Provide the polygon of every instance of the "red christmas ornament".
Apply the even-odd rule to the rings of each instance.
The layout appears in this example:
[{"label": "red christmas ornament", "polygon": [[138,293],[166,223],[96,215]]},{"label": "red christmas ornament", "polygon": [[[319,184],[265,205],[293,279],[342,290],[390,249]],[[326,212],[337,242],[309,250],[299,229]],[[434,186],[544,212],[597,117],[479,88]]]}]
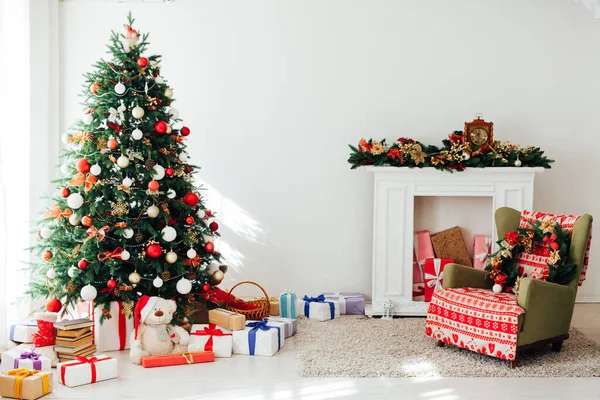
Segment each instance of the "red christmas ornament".
[{"label": "red christmas ornament", "polygon": [[76,163],[76,168],[79,172],[84,173],[84,174],[89,172],[90,170],[90,165],[87,159],[85,158],[81,158],[83,159],[79,159]]},{"label": "red christmas ornament", "polygon": [[180,132],[182,136],[188,136],[190,133],[190,129],[187,127],[185,126],[181,128]]},{"label": "red christmas ornament", "polygon": [[211,231],[215,231],[218,230],[219,226],[218,223],[217,223],[213,221],[213,222],[210,223],[209,227]]},{"label": "red christmas ornament", "polygon": [[148,59],[144,57],[140,57],[137,62],[138,66],[142,68],[146,67],[148,64]]},{"label": "red christmas ornament", "polygon": [[160,245],[156,244],[151,244],[147,247],[146,251],[147,255],[151,258],[158,258],[160,257],[162,253],[162,249]]},{"label": "red christmas ornament", "polygon": [[188,173],[188,174],[192,172],[193,169],[189,165],[185,167],[186,173]]},{"label": "red christmas ornament", "polygon": [[117,284],[116,280],[112,279],[111,279],[109,280],[108,280],[106,285],[108,289],[114,289],[117,285]]},{"label": "red christmas ornament", "polygon": [[111,150],[115,150],[116,149],[118,144],[116,139],[114,138],[110,138],[107,143],[107,147]]},{"label": "red christmas ornament", "polygon": [[99,85],[97,82],[94,82],[90,87],[90,91],[95,95],[99,94],[98,93]]},{"label": "red christmas ornament", "polygon": [[168,221],[168,225],[173,225],[177,223],[177,219],[173,217],[171,217]]},{"label": "red christmas ornament", "polygon": [[210,290],[210,288],[211,288],[209,284],[205,283],[202,288],[204,292],[205,291],[206,292]]},{"label": "red christmas ornament", "polygon": [[153,180],[148,183],[148,189],[152,191],[157,191],[159,188],[159,183],[155,180]]},{"label": "red christmas ornament", "polygon": [[192,207],[196,206],[198,204],[199,198],[197,194],[193,193],[189,192],[191,193],[188,193],[184,196],[183,201],[186,204]]},{"label": "red christmas ornament", "polygon": [[211,242],[207,242],[204,247],[207,252],[212,253],[214,250],[214,244]]},{"label": "red christmas ornament", "polygon": [[174,170],[173,168],[169,167],[165,169],[165,174],[167,177],[171,177],[173,176],[175,171]]},{"label": "red christmas ornament", "polygon": [[92,225],[93,221],[92,217],[88,215],[85,215],[81,220],[81,224],[84,226],[88,227]]},{"label": "red christmas ornament", "polygon": [[45,308],[46,306],[46,311],[55,313],[59,312],[62,308],[62,304],[59,299],[54,298],[50,298],[46,303]]},{"label": "red christmas ornament", "polygon": [[45,262],[49,261],[53,256],[52,252],[50,250],[46,250],[42,253],[42,257]]},{"label": "red christmas ornament", "polygon": [[188,225],[192,225],[194,222],[194,218],[191,216],[187,216],[185,219],[186,224]]},{"label": "red christmas ornament", "polygon": [[66,188],[61,189],[61,195],[63,198],[67,198],[70,194],[70,189],[65,187]]},{"label": "red christmas ornament", "polygon": [[83,270],[87,268],[88,264],[87,260],[83,259],[81,259],[78,263],[78,267]]},{"label": "red christmas ornament", "polygon": [[168,125],[163,121],[158,120],[154,125],[154,131],[160,134],[163,134],[167,132],[167,129]]}]

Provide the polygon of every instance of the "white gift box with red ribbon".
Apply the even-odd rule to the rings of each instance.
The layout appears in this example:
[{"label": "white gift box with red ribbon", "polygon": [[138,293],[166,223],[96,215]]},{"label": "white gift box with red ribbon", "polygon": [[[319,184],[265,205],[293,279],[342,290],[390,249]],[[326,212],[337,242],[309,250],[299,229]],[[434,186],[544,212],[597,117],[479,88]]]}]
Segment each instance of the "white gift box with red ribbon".
[{"label": "white gift box with red ribbon", "polygon": [[228,329],[220,327],[214,324],[194,324],[190,332],[190,340],[188,346],[188,352],[193,353],[193,352],[212,351],[217,358],[228,358],[232,356],[233,342],[232,331]]}]

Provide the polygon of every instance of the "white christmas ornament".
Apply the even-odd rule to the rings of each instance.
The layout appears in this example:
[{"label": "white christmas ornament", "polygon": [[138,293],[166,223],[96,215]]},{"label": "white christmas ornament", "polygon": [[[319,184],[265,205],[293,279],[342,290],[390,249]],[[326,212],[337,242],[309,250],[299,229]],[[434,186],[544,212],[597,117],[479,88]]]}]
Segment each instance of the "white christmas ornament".
[{"label": "white christmas ornament", "polygon": [[97,295],[97,289],[93,286],[89,284],[82,288],[80,293],[81,297],[84,301],[91,301],[95,299]]},{"label": "white christmas ornament", "polygon": [[499,284],[494,284],[492,289],[494,293],[500,293],[502,290],[502,286]]},{"label": "white christmas ornament", "polygon": [[93,121],[93,116],[90,114],[85,114],[82,118],[82,122],[87,125],[90,125]]},{"label": "white christmas ornament", "polygon": [[117,164],[121,169],[126,168],[128,167],[130,162],[128,157],[121,155],[117,160]]},{"label": "white christmas ornament", "polygon": [[161,234],[164,241],[170,242],[176,239],[177,235],[176,231],[173,227],[169,226],[166,226],[166,227],[162,229]]},{"label": "white christmas ornament", "polygon": [[61,140],[63,144],[67,145],[69,144],[69,140],[70,136],[68,133],[65,133],[61,136]]},{"label": "white christmas ornament", "polygon": [[70,168],[65,164],[62,164],[59,170],[61,173],[61,174],[65,175],[69,173],[70,172]]},{"label": "white christmas ornament", "polygon": [[148,206],[147,213],[148,217],[153,218],[159,217],[158,216],[160,212],[159,208],[154,205],[153,205],[149,207]]},{"label": "white christmas ornament", "polygon": [[164,82],[164,78],[162,76],[159,76],[155,77],[155,82],[159,84],[165,83]]},{"label": "white christmas ornament", "polygon": [[132,131],[132,138],[135,140],[139,140],[143,138],[143,132],[139,129],[136,128],[136,129]]},{"label": "white christmas ornament", "polygon": [[134,233],[133,229],[129,228],[125,228],[122,234],[124,238],[128,239],[133,237]]},{"label": "white christmas ornament", "polygon": [[42,227],[40,231],[40,235],[43,239],[47,239],[51,236],[53,232],[50,228],[46,227]]},{"label": "white christmas ornament", "polygon": [[170,251],[166,253],[165,258],[166,262],[170,264],[172,264],[176,262],[178,257],[176,253],[172,251]]},{"label": "white christmas ornament", "polygon": [[153,286],[157,288],[158,288],[162,287],[164,282],[163,281],[158,275],[153,281]]},{"label": "white christmas ornament", "polygon": [[177,119],[179,116],[179,112],[176,108],[172,107],[171,107],[168,113],[170,114],[170,115],[173,119]]},{"label": "white christmas ornament", "polygon": [[125,85],[119,82],[114,86],[114,90],[117,95],[122,95],[125,93],[126,89]]},{"label": "white christmas ornament", "polygon": [[522,163],[520,159],[517,159],[514,163],[515,167],[521,167]]},{"label": "white christmas ornament", "polygon": [[206,215],[205,211],[201,209],[199,209],[197,213],[197,215],[200,219],[204,219]]},{"label": "white christmas ornament", "polygon": [[137,119],[142,119],[145,113],[143,108],[139,106],[137,106],[133,108],[132,112],[132,116]]},{"label": "white christmas ornament", "polygon": [[128,188],[132,186],[133,182],[129,177],[125,177],[122,181],[122,184]]},{"label": "white christmas ornament", "polygon": [[69,218],[69,222],[71,225],[76,226],[80,224],[81,220],[76,214],[72,214]]},{"label": "white christmas ornament", "polygon": [[163,179],[165,175],[165,168],[157,164],[153,168],[153,178],[158,181],[159,180]]},{"label": "white christmas ornament", "polygon": [[125,261],[126,261],[130,259],[130,253],[125,249],[124,248],[121,254],[121,259]]},{"label": "white christmas ornament", "polygon": [[188,154],[185,152],[183,152],[179,154],[179,157],[178,157],[181,162],[185,162],[188,158]]},{"label": "white christmas ornament", "polygon": [[95,176],[101,175],[100,174],[102,170],[101,167],[97,164],[96,164],[90,167],[90,173]]},{"label": "white christmas ornament", "polygon": [[73,265],[68,269],[68,275],[70,278],[74,278],[78,274],[79,270],[80,269]]},{"label": "white christmas ornament", "polygon": [[54,279],[56,276],[56,271],[52,268],[47,271],[46,276],[50,279]]},{"label": "white christmas ornament", "polygon": [[79,209],[83,204],[84,200],[80,193],[73,193],[68,196],[67,201],[68,206],[73,209]]},{"label": "white christmas ornament", "polygon": [[167,192],[167,197],[170,199],[172,199],[176,197],[176,193],[173,189],[169,189]]},{"label": "white christmas ornament", "polygon": [[174,94],[173,93],[172,89],[168,88],[166,88],[164,92],[164,96],[170,99],[172,99]]},{"label": "white christmas ornament", "polygon": [[219,270],[220,263],[214,260],[212,261],[211,261],[208,267],[208,270],[211,275],[216,271]]},{"label": "white christmas ornament", "polygon": [[470,155],[466,152],[464,152],[463,155],[463,160],[468,160],[470,159]]},{"label": "white christmas ornament", "polygon": [[178,281],[176,285],[176,289],[179,293],[184,295],[189,293],[191,291],[192,287],[192,282],[185,278],[183,278]]},{"label": "white christmas ornament", "polygon": [[188,258],[193,259],[195,256],[196,258],[197,252],[192,248],[190,248],[187,252],[186,254]]}]

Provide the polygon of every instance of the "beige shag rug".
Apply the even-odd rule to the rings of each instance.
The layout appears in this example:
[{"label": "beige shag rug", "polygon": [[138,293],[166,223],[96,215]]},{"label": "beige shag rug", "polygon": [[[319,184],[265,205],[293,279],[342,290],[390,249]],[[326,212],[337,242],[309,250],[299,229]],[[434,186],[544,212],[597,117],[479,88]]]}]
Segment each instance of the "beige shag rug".
[{"label": "beige shag rug", "polygon": [[550,346],[537,350],[528,351],[522,354],[518,368],[512,370],[506,361],[450,346],[437,347],[435,341],[425,335],[425,318],[402,318],[389,321],[378,319],[343,317],[330,321],[322,322],[300,319],[295,342],[297,353],[297,373],[304,377],[429,377],[433,376],[454,377],[600,377],[600,345],[588,339],[575,329],[570,330],[570,339],[564,342],[560,353],[553,353]]}]

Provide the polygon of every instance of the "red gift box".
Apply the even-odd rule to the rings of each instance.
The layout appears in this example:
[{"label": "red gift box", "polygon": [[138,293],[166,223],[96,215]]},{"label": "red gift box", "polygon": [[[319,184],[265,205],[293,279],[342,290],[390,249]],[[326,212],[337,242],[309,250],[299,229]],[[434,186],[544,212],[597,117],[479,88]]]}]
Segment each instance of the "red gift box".
[{"label": "red gift box", "polygon": [[425,288],[424,301],[430,302],[434,291],[443,289],[443,272],[446,265],[455,261],[449,258],[429,258],[425,260],[424,272],[425,270]]},{"label": "red gift box", "polygon": [[142,366],[146,368],[154,367],[167,366],[190,364],[209,362],[215,361],[215,357],[213,351],[206,351],[200,352],[178,354],[173,354],[153,356],[148,356],[142,357]]},{"label": "red gift box", "polygon": [[430,232],[426,230],[415,232],[413,244],[414,248],[413,259],[413,283],[420,283],[424,282],[423,276],[425,260],[429,258],[434,258],[434,251],[431,239]]}]

